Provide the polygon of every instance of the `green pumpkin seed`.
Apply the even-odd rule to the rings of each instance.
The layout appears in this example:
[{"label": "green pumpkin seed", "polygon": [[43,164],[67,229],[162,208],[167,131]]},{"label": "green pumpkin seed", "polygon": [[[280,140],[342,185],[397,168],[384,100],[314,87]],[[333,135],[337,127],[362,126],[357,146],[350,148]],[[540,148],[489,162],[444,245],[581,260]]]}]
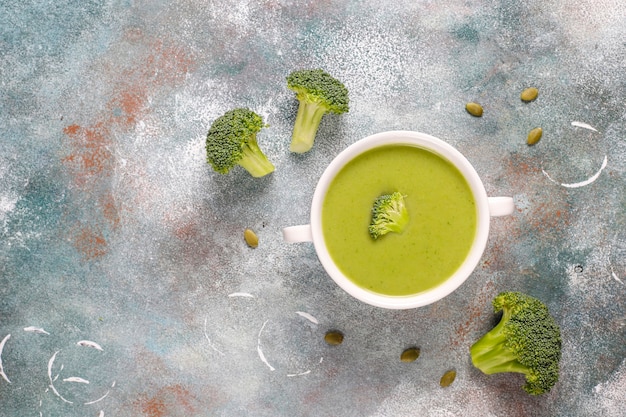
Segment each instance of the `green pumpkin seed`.
[{"label": "green pumpkin seed", "polygon": [[249,247],[254,248],[258,247],[259,240],[258,237],[252,229],[246,228],[244,231],[244,239],[246,243],[247,243]]},{"label": "green pumpkin seed", "polygon": [[465,107],[468,113],[476,117],[481,117],[483,113],[483,109],[481,105],[477,103],[473,102],[469,102],[471,103],[467,103]]},{"label": "green pumpkin seed", "polygon": [[330,345],[340,345],[343,341],[344,336],[341,332],[335,331],[330,331],[325,334],[324,340]]},{"label": "green pumpkin seed", "polygon": [[520,97],[522,101],[529,102],[535,100],[538,96],[538,89],[534,87],[530,87],[525,89],[521,92]]},{"label": "green pumpkin seed", "polygon": [[527,139],[527,144],[529,145],[533,145],[535,144],[541,139],[542,135],[542,128],[538,127],[539,128],[532,129],[529,133]]},{"label": "green pumpkin seed", "polygon": [[453,369],[444,373],[440,380],[440,386],[443,387],[447,387],[451,385],[454,381],[456,377],[456,371]]},{"label": "green pumpkin seed", "polygon": [[403,362],[412,362],[419,358],[420,353],[420,349],[415,347],[413,347],[407,349],[403,351],[399,359]]}]

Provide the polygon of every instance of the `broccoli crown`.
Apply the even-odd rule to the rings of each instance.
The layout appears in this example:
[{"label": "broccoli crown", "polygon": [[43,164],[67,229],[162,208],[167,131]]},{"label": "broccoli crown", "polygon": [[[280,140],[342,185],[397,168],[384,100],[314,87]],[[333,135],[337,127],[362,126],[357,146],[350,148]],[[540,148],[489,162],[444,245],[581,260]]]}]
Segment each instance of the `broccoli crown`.
[{"label": "broccoli crown", "polygon": [[265,126],[261,116],[246,108],[237,108],[227,112],[215,120],[208,131],[206,143],[207,160],[217,172],[224,174],[229,172],[236,165],[240,165],[254,176],[259,177],[274,171],[274,167],[259,148],[256,139],[256,134]]},{"label": "broccoli crown", "polygon": [[390,232],[401,233],[404,229],[408,222],[409,216],[404,199],[404,195],[397,191],[391,194],[385,194],[377,197],[371,210],[372,218],[368,230],[370,235],[373,239],[377,239]]},{"label": "broccoli crown", "polygon": [[288,88],[296,92],[298,100],[308,103],[315,103],[324,108],[325,112],[332,112],[338,114],[344,113],[349,111],[349,102],[348,91],[344,84],[321,69],[308,69],[304,70],[293,71],[287,78],[287,84]]},{"label": "broccoli crown", "polygon": [[502,316],[499,323],[474,344],[470,349],[473,364],[485,374],[491,374],[507,372],[521,373],[525,375],[526,383],[522,388],[528,393],[534,395],[542,394],[549,391],[558,380],[559,376],[559,364],[561,356],[561,341],[560,330],[554,319],[550,314],[546,305],[538,299],[519,292],[503,292],[493,299],[492,304],[496,313],[502,311]]}]

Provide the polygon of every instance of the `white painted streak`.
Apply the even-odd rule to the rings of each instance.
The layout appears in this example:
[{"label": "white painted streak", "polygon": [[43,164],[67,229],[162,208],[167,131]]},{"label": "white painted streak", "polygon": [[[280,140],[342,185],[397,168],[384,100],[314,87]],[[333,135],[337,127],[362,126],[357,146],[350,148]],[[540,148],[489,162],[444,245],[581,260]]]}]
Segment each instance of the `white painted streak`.
[{"label": "white painted streak", "polygon": [[69,378],[65,378],[61,381],[66,382],[73,382],[78,383],[89,384],[89,381],[84,379],[80,377],[67,377]]},{"label": "white painted streak", "polygon": [[261,361],[267,365],[271,371],[274,371],[275,369],[267,360],[261,348],[261,335],[268,321],[267,319],[263,324],[260,330],[258,335],[257,346],[257,351]]},{"label": "white painted streak", "polygon": [[598,132],[597,129],[586,123],[577,121],[574,121],[570,123],[572,126],[579,127]]},{"label": "white painted streak", "polygon": [[594,175],[583,181],[575,183],[560,183],[552,178],[546,171],[542,169],[543,174],[551,181],[557,184],[567,188],[577,188],[582,187],[588,185],[592,183],[598,179],[602,172],[606,167],[608,163],[608,157],[605,155],[604,159],[600,168]]},{"label": "white painted streak", "polygon": [[100,351],[103,351],[103,349],[98,343],[91,341],[86,340],[82,340],[78,342],[77,341],[77,345],[85,347],[93,348]]},{"label": "white painted streak", "polygon": [[44,334],[48,335],[51,333],[49,333],[42,328],[38,327],[30,326],[25,328],[24,327],[24,331],[29,332],[40,334]]},{"label": "white painted streak", "polygon": [[104,417],[104,415],[105,415],[103,410],[100,410],[99,415],[99,417]]},{"label": "white painted streak", "polygon": [[11,383],[11,382],[4,371],[2,361],[2,354],[5,344],[10,337],[12,335],[8,334],[4,338],[0,344],[0,375],[6,382]]},{"label": "white painted streak", "polygon": [[48,375],[50,382],[49,387],[57,397],[58,397],[63,401],[70,404],[73,404],[73,402],[66,399],[57,391],[54,385],[54,381],[52,377],[52,370],[57,354],[61,351],[56,351],[50,359],[48,363]]},{"label": "white painted streak", "polygon": [[542,171],[545,176],[552,182],[556,184],[559,184],[560,186],[560,183],[552,178],[542,167]]},{"label": "white painted streak", "polygon": [[205,316],[204,325],[204,335],[210,347],[215,351],[224,356],[225,354],[218,349],[212,342],[209,337],[207,331],[207,319]]},{"label": "white painted streak", "polygon": [[262,362],[263,362],[268,366],[271,371],[274,371],[275,369],[267,360],[260,346],[257,346],[257,351],[260,358]]},{"label": "white painted streak", "polygon": [[236,292],[228,295],[228,297],[232,298],[233,297],[241,297],[254,298],[254,295],[253,295],[249,293],[240,292]]},{"label": "white painted streak", "polygon": [[109,395],[110,391],[107,391],[103,396],[95,400],[83,403],[85,404],[83,405],[89,405],[94,404],[103,400]]},{"label": "white painted streak", "polygon": [[308,370],[303,372],[292,374],[287,374],[287,377],[293,377],[306,375],[312,372],[310,371],[312,370]]},{"label": "white painted streak", "polygon": [[296,314],[300,315],[300,316],[305,318],[311,322],[315,324],[319,324],[318,320],[315,317],[308,313],[304,312],[296,311]]},{"label": "white painted streak", "polygon": [[[610,265],[611,271],[611,276],[618,282],[623,285],[626,285],[618,276],[615,272],[612,265]],[[0,350],[1,352],[1,348]]]}]

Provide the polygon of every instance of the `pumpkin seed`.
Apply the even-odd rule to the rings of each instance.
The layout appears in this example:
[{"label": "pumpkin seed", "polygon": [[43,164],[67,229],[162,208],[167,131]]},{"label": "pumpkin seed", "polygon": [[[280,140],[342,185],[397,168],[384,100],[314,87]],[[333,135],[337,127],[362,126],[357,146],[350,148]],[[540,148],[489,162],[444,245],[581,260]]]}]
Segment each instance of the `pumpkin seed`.
[{"label": "pumpkin seed", "polygon": [[541,139],[542,135],[542,128],[538,127],[539,128],[532,129],[529,133],[527,139],[527,144],[529,145],[533,145],[535,144]]},{"label": "pumpkin seed", "polygon": [[249,247],[254,248],[258,247],[259,240],[258,237],[252,229],[246,228],[244,231],[244,239],[246,243],[247,243]]},{"label": "pumpkin seed", "polygon": [[340,345],[343,341],[344,336],[341,332],[337,331],[330,331],[325,334],[324,340],[330,345]]},{"label": "pumpkin seed", "polygon": [[403,351],[399,359],[403,362],[412,362],[419,358],[420,353],[420,349],[416,347],[412,347],[407,349]]},{"label": "pumpkin seed", "polygon": [[483,113],[483,109],[481,105],[477,103],[473,102],[469,102],[471,103],[467,103],[465,107],[468,113],[476,117],[481,117]]},{"label": "pumpkin seed", "polygon": [[443,387],[447,387],[451,385],[454,381],[456,377],[456,371],[453,369],[444,373],[440,380],[440,386]]},{"label": "pumpkin seed", "polygon": [[538,89],[534,87],[530,87],[525,89],[521,92],[520,97],[522,101],[529,102],[535,100],[538,96]]}]

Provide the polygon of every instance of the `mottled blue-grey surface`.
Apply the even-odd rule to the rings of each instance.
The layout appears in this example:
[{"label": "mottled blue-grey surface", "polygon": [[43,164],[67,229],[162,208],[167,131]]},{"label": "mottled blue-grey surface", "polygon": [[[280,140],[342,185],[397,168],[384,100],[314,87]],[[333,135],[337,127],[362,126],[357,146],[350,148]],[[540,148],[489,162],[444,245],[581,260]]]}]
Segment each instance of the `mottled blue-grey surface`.
[{"label": "mottled blue-grey surface", "polygon": [[[4,0],[0,4],[0,416],[8,416],[574,416],[626,416],[626,4],[621,0],[300,1]],[[386,311],[357,302],[337,288],[322,269],[310,244],[289,245],[282,242],[281,227],[308,222],[310,200],[318,177],[336,154],[363,136],[391,129],[418,130],[446,140],[464,153],[482,176],[489,194],[513,196],[518,207],[514,215],[493,220],[489,244],[478,269],[456,293],[430,306],[406,311]],[[561,327],[564,341],[560,380],[550,393],[534,398],[522,392],[520,375],[485,376],[471,365],[467,347],[495,323],[489,301],[501,290],[521,290],[545,300]],[[261,147],[276,166],[274,174],[255,180],[240,168],[222,177],[205,162],[204,137],[212,121],[227,110],[244,105],[256,111],[271,125],[257,136]],[[290,70],[321,66],[345,82],[352,100],[349,114],[325,116],[312,152],[299,156],[287,151],[298,102],[284,83]],[[399,354],[408,346],[420,346],[422,355],[415,363],[400,363]],[[329,328],[343,331],[345,342],[329,348],[322,339]],[[532,148],[525,144],[527,131],[539,125],[545,130],[542,140]],[[483,118],[473,118],[463,110],[467,101],[479,101],[485,110]],[[250,226],[261,238],[258,249],[247,248],[242,233]],[[519,101],[521,89],[538,86],[540,97],[530,104]],[[442,373],[455,368],[458,377],[448,389],[438,385]]]}]

